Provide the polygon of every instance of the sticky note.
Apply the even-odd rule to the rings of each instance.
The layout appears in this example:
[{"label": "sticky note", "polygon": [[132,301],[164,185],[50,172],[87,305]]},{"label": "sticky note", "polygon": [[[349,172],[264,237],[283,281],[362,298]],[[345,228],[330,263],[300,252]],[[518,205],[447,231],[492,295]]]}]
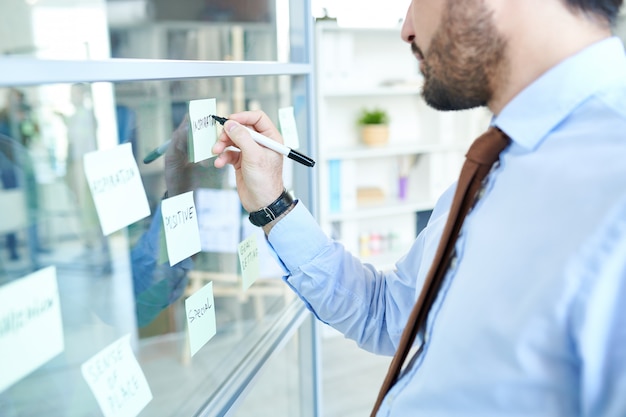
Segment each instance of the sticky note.
[{"label": "sticky note", "polygon": [[216,115],[216,98],[209,99],[193,100],[189,102],[189,115],[191,138],[189,142],[189,156],[191,162],[197,162],[205,160],[213,156],[213,154],[211,150],[217,139],[217,131],[215,121],[210,115]]},{"label": "sticky note", "polygon": [[161,207],[167,252],[170,266],[172,266],[200,251],[200,236],[195,206],[192,191],[165,199],[161,202]]},{"label": "sticky note", "polygon": [[82,374],[98,403],[101,410],[105,417],[136,417],[141,411],[152,399],[152,394],[144,374],[132,351],[130,344],[130,335],[125,335],[83,363],[81,367]]},{"label": "sticky note", "polygon": [[259,252],[256,237],[256,235],[251,235],[239,244],[238,251],[242,277],[242,285],[244,290],[247,290],[258,278],[260,274],[259,257]]},{"label": "sticky note", "polygon": [[150,210],[147,198],[136,162],[132,152],[132,145],[128,142],[109,150],[90,152],[84,155],[84,169],[104,235],[108,235],[150,215]]},{"label": "sticky note", "polygon": [[57,280],[55,267],[48,267],[0,287],[0,393],[64,351],[64,341],[62,320]]},{"label": "sticky note", "polygon": [[191,356],[195,355],[216,333],[216,321],[213,290],[213,282],[209,283],[185,300],[185,307],[187,319],[189,343]]},{"label": "sticky note", "polygon": [[300,146],[299,139],[295,117],[294,111],[294,107],[286,107],[284,108],[280,108],[278,113],[279,117],[279,122],[281,133],[284,140],[284,144],[292,149],[298,149]]},{"label": "sticky note", "polygon": [[236,190],[200,188],[196,190],[196,197],[201,244],[201,250],[205,252],[230,253],[236,253],[238,244],[240,240],[240,234],[242,211],[240,201]]}]

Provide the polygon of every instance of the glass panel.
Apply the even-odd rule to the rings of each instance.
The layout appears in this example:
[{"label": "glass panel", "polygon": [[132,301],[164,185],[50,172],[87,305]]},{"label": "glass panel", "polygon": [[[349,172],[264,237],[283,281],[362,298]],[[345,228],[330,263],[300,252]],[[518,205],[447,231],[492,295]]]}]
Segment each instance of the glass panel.
[{"label": "glass panel", "polygon": [[313,390],[314,376],[311,358],[313,354],[312,349],[314,344],[310,338],[311,327],[315,325],[313,316],[309,316],[298,332],[288,342],[278,355],[274,355],[263,369],[253,391],[248,394],[228,415],[233,417],[266,416],[311,417],[315,415],[315,408],[311,394]]},{"label": "glass panel", "polygon": [[[159,0],[31,0],[3,0],[0,5],[0,55],[22,55],[56,59],[80,59],[134,58],[232,61],[256,61],[301,62],[302,56],[291,57],[290,39],[295,39],[297,43],[305,38],[303,23],[311,11],[302,8],[297,0],[187,0],[181,1]],[[297,10],[298,16],[293,16],[293,10]]]},{"label": "glass panel", "polygon": [[[154,397],[139,415],[146,416],[193,415],[229,378],[232,373],[295,299],[280,278],[281,270],[267,251],[261,229],[251,227],[241,206],[230,212],[217,202],[236,195],[231,169],[216,170],[212,164],[195,164],[191,180],[202,237],[202,251],[172,267],[159,257],[162,250],[160,204],[165,188],[163,157],[145,165],[142,158],[169,138],[184,119],[190,99],[216,98],[218,114],[227,115],[232,111],[261,107],[278,123],[278,108],[294,106],[302,148],[306,150],[306,97],[299,90],[305,77],[267,76],[259,77],[143,82],[48,85],[0,90],[0,165],[2,176],[0,191],[4,221],[0,222],[0,300],[14,284],[32,282],[32,273],[51,266],[55,268],[63,336],[62,352],[40,362],[4,384],[0,376],[0,416],[57,416],[100,415],[98,404],[80,369],[85,362],[128,334],[133,352]],[[105,236],[87,180],[83,156],[90,151],[116,149],[129,143],[138,167],[151,215]],[[185,300],[212,281],[218,333],[194,355],[190,356]],[[19,292],[15,304],[0,306],[0,352],[11,354],[0,358],[1,368],[13,366],[13,359],[21,358],[22,343],[44,346],[54,329],[21,339],[16,336],[21,329],[20,299],[33,296]],[[261,262],[261,277],[247,290],[243,290],[236,244],[256,232]],[[286,159],[286,183],[289,187],[299,175],[309,175],[310,168],[292,166]],[[32,318],[38,310],[29,309],[25,315]],[[309,192],[295,189],[295,195]]]}]

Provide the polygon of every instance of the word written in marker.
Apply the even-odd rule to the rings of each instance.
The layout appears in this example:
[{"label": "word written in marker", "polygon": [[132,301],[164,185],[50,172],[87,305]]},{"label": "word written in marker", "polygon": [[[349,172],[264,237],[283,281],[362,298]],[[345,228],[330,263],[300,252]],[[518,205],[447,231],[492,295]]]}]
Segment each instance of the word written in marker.
[{"label": "word written in marker", "polygon": [[199,131],[206,128],[215,126],[215,121],[209,114],[208,116],[204,116],[200,118],[193,122],[193,127],[194,131]]},{"label": "word written in marker", "polygon": [[125,168],[119,170],[116,172],[98,179],[94,180],[92,184],[92,189],[94,194],[98,194],[103,193],[122,185],[129,183],[135,176],[135,171],[129,168]]},{"label": "word written in marker", "polygon": [[209,301],[208,297],[205,304],[203,304],[198,308],[191,309],[188,313],[188,318],[190,323],[193,323],[195,319],[199,319],[207,313],[213,306]]},{"label": "word written in marker", "polygon": [[99,404],[104,417],[131,417],[139,415],[140,411],[152,400],[152,394],[142,371],[131,349],[130,334],[123,337],[95,355],[81,366],[82,374]]},{"label": "word written in marker", "polygon": [[252,243],[249,241],[245,241],[240,244],[239,252],[240,250],[240,262],[242,270],[246,270],[249,266],[251,262],[258,258],[258,247],[252,247]]},{"label": "word written in marker", "polygon": [[[86,368],[87,375],[92,381],[97,382],[101,377],[109,375],[112,369],[113,369],[123,361],[125,357],[122,344],[118,343],[110,347],[110,349],[103,352],[91,361]],[[108,384],[111,385],[111,381],[107,379]]]},{"label": "word written in marker", "polygon": [[165,217],[165,225],[168,230],[173,230],[178,226],[186,223],[194,218],[194,207],[190,206],[187,210],[180,210],[176,213]]},{"label": "word written in marker", "polygon": [[140,384],[135,375],[125,378],[120,378],[118,375],[117,370],[112,370],[107,379],[108,388],[110,390],[107,396],[107,401],[111,410],[117,412],[124,409],[128,403],[136,397],[140,388]]},{"label": "word written in marker", "polygon": [[0,337],[2,337],[6,334],[11,333],[17,333],[19,330],[28,325],[29,322],[39,317],[51,309],[54,305],[54,299],[45,299],[35,302],[31,305],[15,311],[9,311],[7,315],[0,317]]}]

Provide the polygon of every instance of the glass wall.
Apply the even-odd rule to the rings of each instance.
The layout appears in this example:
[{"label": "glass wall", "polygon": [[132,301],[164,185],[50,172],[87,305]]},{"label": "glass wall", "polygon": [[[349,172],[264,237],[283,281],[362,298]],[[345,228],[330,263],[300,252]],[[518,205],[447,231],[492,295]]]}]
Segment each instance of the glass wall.
[{"label": "glass wall", "polygon": [[[264,369],[285,369],[289,384],[275,385],[271,415],[317,416],[317,390],[315,332],[311,316],[281,280],[282,270],[270,253],[261,230],[252,226],[238,200],[232,168],[216,169],[194,132],[197,108],[222,116],[248,109],[263,109],[278,125],[284,110],[292,111],[301,151],[314,157],[310,19],[308,1],[219,1],[189,0],[178,2],[131,0],[7,0],[0,5],[0,163],[0,204],[3,214],[0,223],[0,416],[140,416],[245,415],[257,394],[255,381],[273,373]],[[292,193],[309,205],[315,186],[311,169],[285,160],[285,184]],[[165,144],[196,156],[196,163],[185,160],[183,169],[172,164]],[[176,236],[169,226],[186,226],[191,218],[194,232]],[[159,146],[167,154],[147,163],[145,158]],[[221,126],[206,121],[213,141]]]}]

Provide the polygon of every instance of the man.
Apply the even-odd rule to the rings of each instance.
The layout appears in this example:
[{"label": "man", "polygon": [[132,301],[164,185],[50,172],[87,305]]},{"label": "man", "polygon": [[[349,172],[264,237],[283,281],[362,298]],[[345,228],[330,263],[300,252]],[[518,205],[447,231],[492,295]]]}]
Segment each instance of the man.
[{"label": "man", "polygon": [[[491,170],[473,208],[465,219],[454,249],[454,258],[414,345],[422,348],[408,363],[377,411],[378,416],[626,416],[626,359],[624,355],[626,332],[620,324],[626,314],[626,294],[615,302],[604,303],[600,296],[588,301],[585,283],[566,266],[626,190],[626,60],[622,43],[610,33],[622,0],[412,0],[402,31],[402,38],[410,44],[424,76],[423,97],[436,109],[453,110],[486,106],[494,113],[492,124],[505,133],[511,141]],[[286,280],[318,318],[343,332],[365,349],[382,354],[394,354],[409,315],[421,291],[444,227],[454,191],[454,186],[438,200],[428,225],[392,272],[381,272],[360,262],[323,234],[304,206],[285,197],[277,202],[276,218],[268,223],[255,216],[287,272]],[[239,124],[249,125],[265,135],[282,140],[267,116],[258,111],[232,115],[213,151],[221,154],[215,161],[216,167],[234,164],[241,203],[250,213],[271,205],[283,191],[281,157],[255,143]],[[236,145],[242,153],[224,152],[228,145]]]}]

